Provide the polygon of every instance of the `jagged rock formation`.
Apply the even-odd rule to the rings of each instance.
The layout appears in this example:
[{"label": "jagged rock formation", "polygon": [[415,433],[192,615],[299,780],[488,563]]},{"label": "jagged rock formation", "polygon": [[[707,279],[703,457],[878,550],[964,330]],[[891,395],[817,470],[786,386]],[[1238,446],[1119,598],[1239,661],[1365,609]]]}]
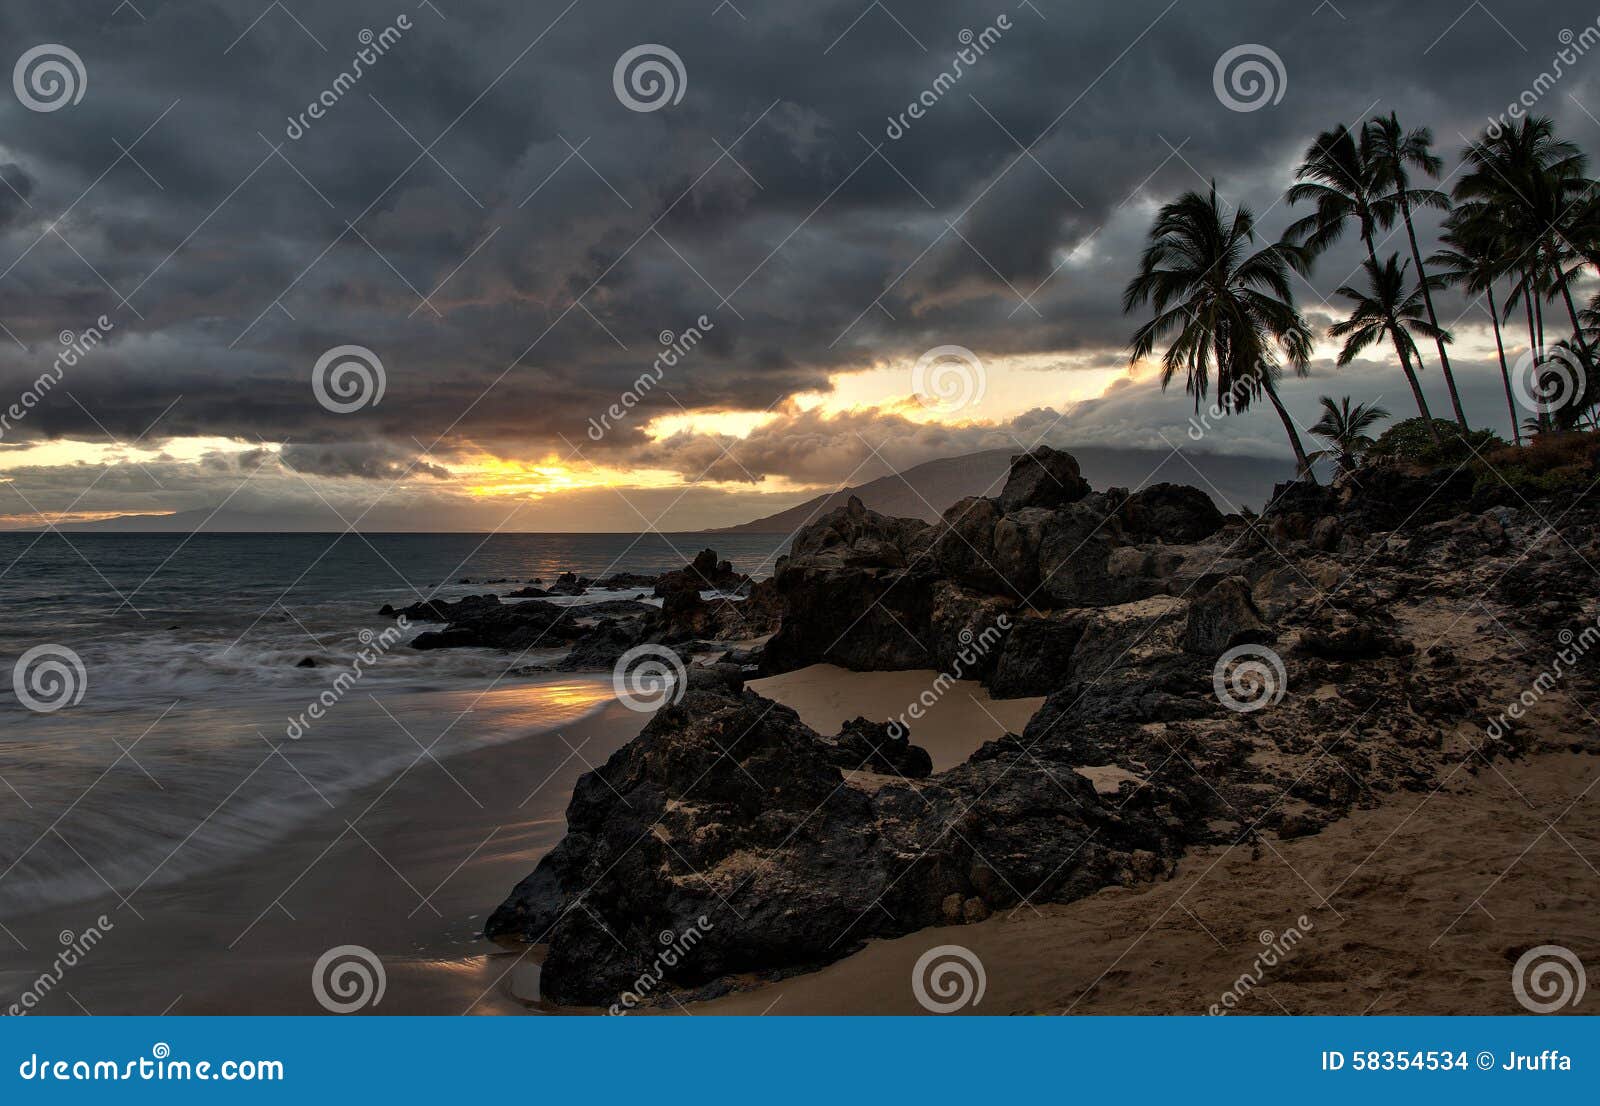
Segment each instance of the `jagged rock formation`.
[{"label": "jagged rock formation", "polygon": [[1225,519],[1204,492],[1165,483],[1136,491],[1090,492],[1070,455],[1041,447],[1016,458],[998,498],[967,498],[950,507],[937,525],[876,515],[855,499],[800,532],[788,556],[779,560],[771,583],[789,613],[763,654],[765,671],[780,672],[822,661],[862,670],[953,666],[964,634],[978,635],[1003,612],[1018,625],[1009,651],[990,660],[1001,672],[1001,694],[1045,694],[1062,683],[1083,616],[1074,612],[1191,590],[1207,572],[1218,579],[1238,564],[1195,544],[1220,532]]},{"label": "jagged rock formation", "polygon": [[[398,610],[386,604],[379,613],[387,617],[405,616],[411,622],[445,623],[444,629],[424,631],[409,644],[419,650],[465,647],[493,648],[511,652],[535,648],[570,649],[559,665],[568,671],[608,667],[630,648],[646,643],[685,646],[706,640],[735,641],[771,633],[778,625],[781,610],[771,581],[754,582],[710,549],[701,552],[688,567],[655,577],[616,573],[602,585],[568,571],[561,574],[550,588],[527,587],[508,593],[508,598],[528,600],[504,604],[496,594],[466,596],[458,601],[426,600]],[[569,606],[540,601],[551,596],[580,596],[598,585],[610,589],[650,587],[662,601],[660,608],[636,600],[610,599]],[[703,599],[702,591],[723,592],[722,598]]]},{"label": "jagged rock formation", "polygon": [[[937,666],[961,644],[961,632],[1007,614],[1010,628],[982,675],[997,694],[1045,689],[1049,697],[1021,734],[989,742],[960,766],[929,776],[917,751],[875,720],[858,719],[826,737],[724,673],[696,675],[684,700],[656,714],[639,738],[580,781],[568,812],[569,834],[489,918],[489,937],[545,945],[544,992],[558,1003],[610,1004],[653,964],[658,934],[709,921],[698,945],[668,969],[661,986],[694,993],[819,966],[872,938],[979,919],[1029,903],[1070,901],[1106,886],[1160,878],[1197,842],[1252,847],[1262,837],[1312,834],[1350,809],[1402,791],[1429,792],[1447,772],[1521,749],[1522,736],[1485,737],[1485,715],[1525,686],[1531,659],[1512,663],[1503,627],[1555,648],[1565,619],[1594,616],[1593,576],[1580,565],[1600,562],[1596,509],[1571,503],[1559,531],[1526,508],[1466,514],[1450,474],[1394,473],[1348,488],[1290,488],[1262,519],[1222,518],[1187,491],[1164,487],[1134,494],[1080,490],[1070,459],[1044,451],[1013,466],[1016,484],[995,500],[963,500],[937,525],[883,518],[852,502],[801,533],[773,583],[785,613],[763,663],[774,669],[826,659],[864,669]],[[1371,499],[1373,486],[1402,495],[1417,517]],[[1243,646],[1247,661],[1230,668],[1218,655]]]}]

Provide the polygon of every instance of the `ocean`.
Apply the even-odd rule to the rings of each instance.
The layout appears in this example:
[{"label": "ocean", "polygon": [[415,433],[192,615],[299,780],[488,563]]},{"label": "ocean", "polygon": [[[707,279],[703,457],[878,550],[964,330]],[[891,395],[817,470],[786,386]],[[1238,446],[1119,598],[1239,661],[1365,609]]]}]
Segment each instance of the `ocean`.
[{"label": "ocean", "polygon": [[[376,613],[384,605],[505,591],[567,571],[597,578],[616,572],[660,573],[710,547],[752,576],[768,576],[788,540],[778,534],[197,534],[3,534],[0,541],[0,916],[114,891],[120,897],[231,861],[278,839],[352,790],[385,779],[414,763],[469,748],[550,733],[552,762],[566,751],[554,740],[561,729],[605,707],[614,699],[608,675],[527,672],[559,656],[559,649],[514,657],[488,650],[412,651],[404,643],[428,626],[416,625],[390,645],[380,635],[395,624]],[[380,653],[319,720],[294,728],[364,647]],[[596,592],[561,602],[644,596],[642,591]]]}]

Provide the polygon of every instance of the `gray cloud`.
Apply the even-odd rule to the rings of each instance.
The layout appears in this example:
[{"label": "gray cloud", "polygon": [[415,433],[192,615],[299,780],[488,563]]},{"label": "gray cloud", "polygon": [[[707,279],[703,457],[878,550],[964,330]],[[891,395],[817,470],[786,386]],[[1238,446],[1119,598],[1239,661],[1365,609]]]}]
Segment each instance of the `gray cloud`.
[{"label": "gray cloud", "polygon": [[[650,443],[636,429],[652,415],[706,407],[762,410],[837,373],[953,341],[991,355],[1083,351],[1115,360],[1131,326],[1116,306],[1151,205],[1213,177],[1274,234],[1292,218],[1278,201],[1296,155],[1319,129],[1381,108],[1434,127],[1447,159],[1543,69],[1572,10],[1548,0],[1488,14],[1387,0],[1289,8],[1262,0],[1136,1],[1082,15],[937,0],[863,11],[857,0],[784,7],[589,0],[572,7],[451,0],[444,13],[368,0],[296,11],[309,30],[255,0],[156,0],[109,14],[33,0],[0,11],[0,42],[69,44],[85,61],[89,85],[80,105],[42,114],[0,95],[0,320],[29,352],[0,335],[0,394],[16,394],[55,353],[55,335],[108,313],[117,329],[66,383],[7,438],[119,436],[211,435],[288,444],[283,461],[305,476],[391,478],[441,435],[433,457],[479,448],[522,458],[561,453],[654,359],[658,334],[710,316],[716,330],[594,457],[746,480],[706,438]],[[950,431],[861,418],[786,417],[737,449],[750,474],[829,481],[859,462],[870,429],[895,464],[950,450],[1006,445],[1018,427]],[[382,405],[339,417],[314,403],[308,377],[320,352],[353,341],[381,355],[388,382]],[[689,74],[683,102],[654,114],[628,111],[612,92],[612,63],[639,42],[670,44]],[[1271,45],[1289,74],[1282,103],[1248,115],[1227,110],[1212,93],[1212,63],[1239,42]],[[948,68],[962,30],[986,27],[1004,10],[1015,26],[899,140],[887,141],[885,123]],[[284,126],[351,64],[361,30],[389,27],[403,10],[414,26],[297,141]],[[1094,409],[1101,424],[1143,436],[1186,418],[1182,398],[1118,393]],[[1578,104],[1600,105],[1600,58],[1585,61],[1542,106],[1588,146],[1600,133]],[[1360,259],[1351,243],[1323,261],[1301,297],[1314,314]],[[1236,448],[1275,448],[1270,426]],[[1088,433],[1087,409],[1068,420]]]}]

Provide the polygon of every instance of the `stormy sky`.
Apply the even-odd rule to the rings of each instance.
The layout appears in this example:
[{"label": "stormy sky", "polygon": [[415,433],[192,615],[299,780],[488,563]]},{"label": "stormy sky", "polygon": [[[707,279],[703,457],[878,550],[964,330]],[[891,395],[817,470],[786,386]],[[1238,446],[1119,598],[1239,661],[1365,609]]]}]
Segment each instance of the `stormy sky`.
[{"label": "stormy sky", "polygon": [[[736,522],[896,467],[979,449],[1096,442],[1164,448],[1183,439],[1191,404],[1128,362],[1121,294],[1156,206],[1213,179],[1274,238],[1298,214],[1281,201],[1299,154],[1320,129],[1390,111],[1433,130],[1449,176],[1462,146],[1550,68],[1565,39],[1600,16],[1573,3],[1347,0],[1126,0],[1122,3],[811,0],[338,1],[16,0],[0,10],[13,86],[0,93],[0,526],[217,508],[284,515],[329,507],[369,528],[682,529]],[[1509,430],[1485,307],[1449,293],[1439,302],[1473,421]],[[1382,352],[1336,373],[1324,343],[1312,379],[1284,385],[1293,412],[1309,426],[1320,394],[1351,395],[1411,414],[1403,379]],[[1600,51],[1577,60],[1536,105],[1585,149],[1600,149]],[[984,386],[981,403],[918,398],[917,359],[942,345],[970,349]],[[1352,240],[1324,257],[1297,293],[1308,318],[1325,327],[1361,258]],[[1281,428],[1266,409],[1215,427],[1204,449],[1286,457]],[[1256,70],[1268,92],[1218,83],[1218,60],[1237,47],[1282,62]],[[375,362],[333,371],[325,354],[355,345]],[[104,339],[57,372],[57,356],[91,329]],[[656,375],[656,356],[693,329],[695,342]],[[1448,411],[1432,357],[1424,377],[1437,412]]]}]

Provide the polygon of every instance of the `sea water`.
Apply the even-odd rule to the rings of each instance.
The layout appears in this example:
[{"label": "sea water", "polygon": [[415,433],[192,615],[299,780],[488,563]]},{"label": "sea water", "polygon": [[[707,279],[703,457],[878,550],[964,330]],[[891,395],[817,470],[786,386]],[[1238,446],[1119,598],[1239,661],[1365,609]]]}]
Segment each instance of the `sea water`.
[{"label": "sea water", "polygon": [[[281,837],[349,792],[399,772],[419,759],[554,731],[606,706],[614,698],[608,674],[539,673],[562,652],[556,643],[514,656],[485,648],[418,652],[404,644],[430,625],[413,624],[396,639],[381,606],[507,591],[569,571],[596,578],[618,572],[653,574],[680,567],[699,549],[711,547],[753,576],[769,575],[787,536],[762,534],[378,534],[36,534],[0,533],[0,915],[115,891],[120,897],[230,860]],[[331,695],[320,720],[296,734],[289,722]],[[647,596],[644,591],[595,591],[564,603]],[[353,660],[364,651],[370,659],[351,680]]]}]

